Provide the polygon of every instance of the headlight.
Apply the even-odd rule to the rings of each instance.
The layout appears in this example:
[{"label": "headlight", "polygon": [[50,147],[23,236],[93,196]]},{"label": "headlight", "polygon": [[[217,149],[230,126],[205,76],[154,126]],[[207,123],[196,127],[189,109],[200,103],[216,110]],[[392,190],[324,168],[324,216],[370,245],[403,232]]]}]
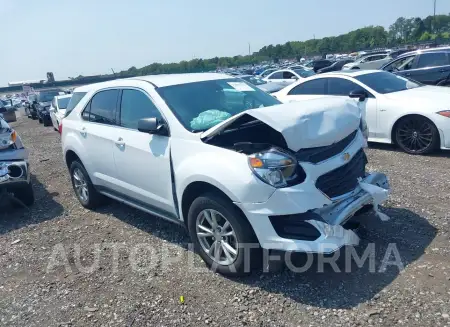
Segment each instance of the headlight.
[{"label": "headlight", "polygon": [[369,133],[368,127],[366,122],[362,117],[360,123],[360,128],[366,141],[368,141]]},{"label": "headlight", "polygon": [[302,168],[298,164],[296,159],[289,154],[276,148],[271,148],[270,150],[253,154],[248,157],[250,167],[256,176],[264,182],[277,188],[287,187],[296,183],[303,181],[306,176]]},{"label": "headlight", "polygon": [[450,118],[450,110],[445,110],[443,111],[437,112],[437,114],[438,114],[445,117]]},{"label": "headlight", "polygon": [[8,134],[4,134],[0,136],[0,148],[6,148],[15,143],[17,138],[17,133],[13,130]]}]

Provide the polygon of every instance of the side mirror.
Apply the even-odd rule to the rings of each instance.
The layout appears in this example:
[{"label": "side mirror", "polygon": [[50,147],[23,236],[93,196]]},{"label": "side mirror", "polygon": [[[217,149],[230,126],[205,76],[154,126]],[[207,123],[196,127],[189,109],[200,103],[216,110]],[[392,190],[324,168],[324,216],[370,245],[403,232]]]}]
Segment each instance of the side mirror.
[{"label": "side mirror", "polygon": [[140,119],[138,122],[138,129],[139,131],[144,133],[161,135],[168,136],[168,129],[166,123],[162,121],[155,117],[151,117],[153,118],[148,118]]},{"label": "side mirror", "polygon": [[364,90],[354,90],[349,93],[349,97],[352,98],[358,98],[360,102],[364,102],[368,95],[367,94]]},{"label": "side mirror", "polygon": [[292,76],[291,79],[293,80],[297,80],[298,78],[296,76]]}]

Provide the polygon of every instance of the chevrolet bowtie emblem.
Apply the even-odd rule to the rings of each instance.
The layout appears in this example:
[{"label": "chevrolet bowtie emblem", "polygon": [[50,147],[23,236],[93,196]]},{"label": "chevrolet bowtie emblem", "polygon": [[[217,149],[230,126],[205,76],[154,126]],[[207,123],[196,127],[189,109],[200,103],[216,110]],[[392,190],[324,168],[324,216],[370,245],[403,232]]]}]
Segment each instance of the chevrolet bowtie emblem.
[{"label": "chevrolet bowtie emblem", "polygon": [[343,157],[344,161],[349,161],[351,156],[349,153],[344,153]]}]

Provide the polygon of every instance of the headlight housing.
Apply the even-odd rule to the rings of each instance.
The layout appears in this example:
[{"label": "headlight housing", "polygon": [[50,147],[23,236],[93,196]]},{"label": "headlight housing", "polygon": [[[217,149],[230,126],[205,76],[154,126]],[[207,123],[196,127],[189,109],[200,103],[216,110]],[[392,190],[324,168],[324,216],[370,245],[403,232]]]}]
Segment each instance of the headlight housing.
[{"label": "headlight housing", "polygon": [[295,157],[278,148],[271,148],[269,150],[252,154],[248,156],[249,166],[255,175],[264,182],[274,187],[279,188],[287,187],[293,185],[303,182],[306,177],[306,175],[304,171],[298,163]]},{"label": "headlight housing", "polygon": [[0,135],[0,149],[4,149],[7,148],[15,143],[17,139],[17,135],[16,131],[13,130],[9,133]]},{"label": "headlight housing", "polygon": [[369,130],[366,122],[365,119],[361,118],[360,125],[360,129],[363,134],[364,137],[367,143],[369,135]]},{"label": "headlight housing", "polygon": [[437,112],[437,114],[438,114],[445,117],[450,118],[450,110],[445,110]]}]

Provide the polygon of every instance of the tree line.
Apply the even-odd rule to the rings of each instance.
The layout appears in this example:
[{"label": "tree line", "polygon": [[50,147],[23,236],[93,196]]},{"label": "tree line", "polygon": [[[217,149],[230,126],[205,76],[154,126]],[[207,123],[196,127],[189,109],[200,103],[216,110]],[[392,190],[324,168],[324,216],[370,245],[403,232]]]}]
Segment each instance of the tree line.
[{"label": "tree line", "polygon": [[271,60],[275,61],[285,58],[297,58],[334,53],[348,53],[372,48],[400,46],[413,43],[430,41],[438,39],[450,39],[450,15],[429,16],[424,19],[417,17],[409,18],[399,17],[387,30],[381,26],[370,26],[362,28],[334,37],[325,37],[321,39],[312,39],[305,41],[291,41],[284,44],[271,45],[265,46],[258,51],[246,56],[218,57],[207,59],[196,59],[174,63],[154,63],[141,68],[132,67],[115,75],[119,77],[124,77],[155,74],[201,72],[214,70],[218,68],[239,66],[259,63]]}]

